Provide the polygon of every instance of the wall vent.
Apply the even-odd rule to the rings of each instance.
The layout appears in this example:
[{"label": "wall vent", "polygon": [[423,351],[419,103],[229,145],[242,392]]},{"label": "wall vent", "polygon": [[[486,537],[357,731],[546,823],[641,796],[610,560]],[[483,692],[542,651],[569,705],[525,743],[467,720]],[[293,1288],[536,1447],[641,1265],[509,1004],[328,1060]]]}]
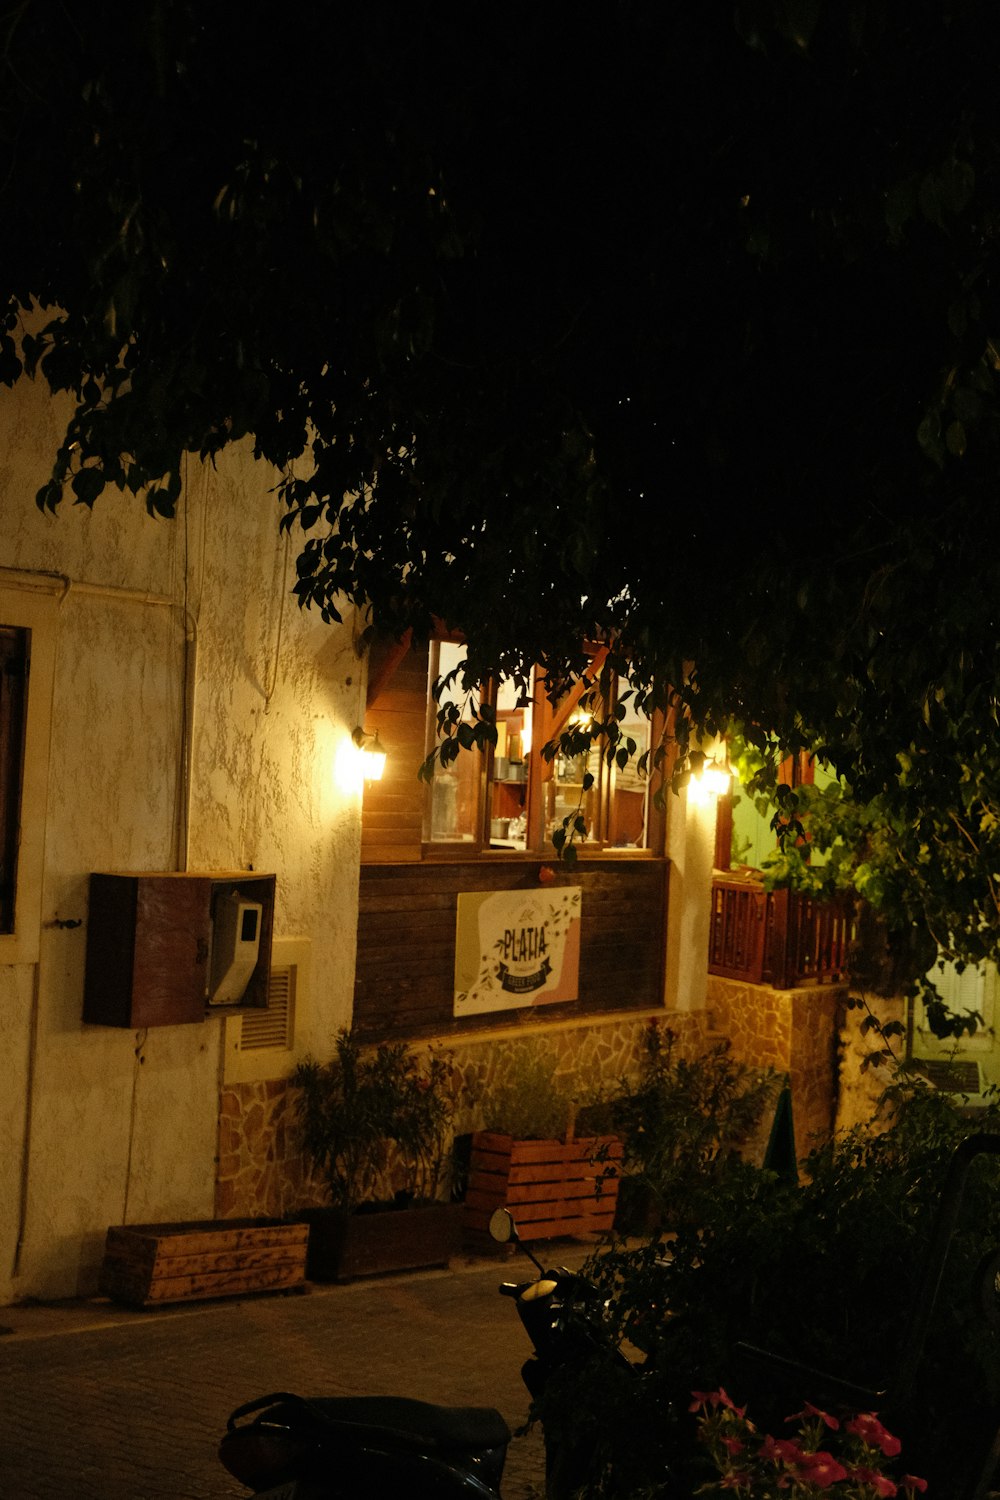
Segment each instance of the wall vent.
[{"label": "wall vent", "polygon": [[296,964],[271,969],[266,1007],[246,1012],[238,1017],[240,1027],[239,1048],[242,1052],[271,1049],[290,1050],[294,1043],[294,1017],[298,970]]},{"label": "wall vent", "polygon": [[300,1058],[296,1049],[297,1034],[301,1034],[307,1001],[310,948],[309,939],[282,939],[273,940],[267,1006],[244,1011],[225,1019],[223,1081],[228,1084],[274,1080],[290,1076]]}]

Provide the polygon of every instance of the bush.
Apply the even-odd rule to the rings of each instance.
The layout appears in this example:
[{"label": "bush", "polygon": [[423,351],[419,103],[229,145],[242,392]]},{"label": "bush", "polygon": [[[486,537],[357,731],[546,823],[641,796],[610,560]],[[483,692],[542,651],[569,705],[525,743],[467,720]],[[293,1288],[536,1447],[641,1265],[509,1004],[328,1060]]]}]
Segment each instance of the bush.
[{"label": "bush", "polygon": [[365,1047],[345,1029],[337,1035],[333,1059],[321,1064],[310,1058],[299,1065],[292,1080],[300,1091],[297,1103],[304,1150],[313,1168],[325,1178],[332,1206],[349,1210],[370,1199],[382,1183],[387,1170],[394,1163],[402,1179],[396,1191],[401,1199],[436,1197],[445,1158],[446,1135],[456,1106],[451,1071],[445,1059],[434,1055],[422,1060],[403,1043],[383,1043],[376,1047]]},{"label": "bush", "polygon": [[557,1060],[555,1054],[531,1041],[517,1043],[508,1072],[482,1101],[483,1128],[521,1139],[554,1139],[563,1137],[573,1112],[573,1095],[570,1086],[556,1078]]},{"label": "bush", "polygon": [[[767,1384],[738,1365],[733,1348],[741,1339],[876,1390],[892,1381],[953,1148],[972,1128],[944,1096],[905,1082],[889,1092],[889,1127],[880,1133],[858,1130],[812,1153],[804,1163],[806,1180],[800,1188],[747,1164],[733,1164],[708,1193],[698,1192],[698,1215],[682,1214],[676,1237],[599,1255],[589,1267],[609,1301],[612,1331],[649,1355],[641,1379],[595,1382],[579,1371],[567,1371],[542,1402],[545,1421],[564,1431],[599,1429],[607,1438],[602,1470],[587,1489],[587,1495],[686,1495],[695,1487],[686,1466],[694,1459],[688,1406],[691,1391],[724,1387],[739,1402],[751,1401],[762,1422],[781,1420],[789,1407],[769,1409]],[[979,1158],[972,1170],[915,1388],[898,1411],[889,1406],[881,1413],[906,1444],[909,1465],[931,1481],[931,1493],[945,1500],[959,1492],[964,1461],[985,1454],[988,1419],[1000,1398],[1000,1347],[976,1300],[976,1272],[1000,1239],[1000,1170],[996,1158]],[[977,1125],[1000,1129],[1000,1113],[995,1108]],[[798,1400],[819,1399],[801,1389]]]},{"label": "bush", "polygon": [[754,1069],[731,1058],[729,1041],[721,1041],[694,1059],[679,1056],[677,1034],[653,1020],[645,1030],[637,1084],[621,1083],[619,1094],[588,1114],[588,1123],[619,1136],[623,1141],[625,1184],[632,1180],[632,1196],[645,1199],[648,1228],[663,1222],[675,1228],[681,1219],[699,1220],[703,1195],[714,1192],[720,1177],[733,1162],[776,1094],[778,1079],[772,1070]]}]

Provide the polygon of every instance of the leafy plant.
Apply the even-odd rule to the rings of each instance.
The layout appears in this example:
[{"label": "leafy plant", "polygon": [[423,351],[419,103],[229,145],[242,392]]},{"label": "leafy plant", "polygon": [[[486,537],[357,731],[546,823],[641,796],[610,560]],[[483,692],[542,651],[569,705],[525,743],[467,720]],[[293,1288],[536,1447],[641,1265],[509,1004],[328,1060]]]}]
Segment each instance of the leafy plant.
[{"label": "leafy plant", "polygon": [[637,1086],[622,1083],[622,1092],[605,1107],[607,1126],[622,1138],[625,1152],[623,1168],[641,1181],[661,1210],[668,1210],[671,1224],[680,1216],[698,1218],[702,1194],[713,1189],[739,1144],[754,1130],[778,1086],[774,1071],[754,1069],[732,1058],[729,1041],[721,1041],[691,1060],[679,1054],[677,1033],[653,1019],[645,1031]]},{"label": "leafy plant", "polygon": [[910,1496],[927,1490],[926,1480],[906,1473],[897,1481],[886,1472],[887,1461],[898,1457],[901,1442],[882,1425],[876,1413],[856,1413],[842,1420],[806,1402],[802,1410],[785,1421],[798,1423],[795,1434],[776,1438],[770,1433],[762,1435],[746,1415],[746,1407],[737,1407],[723,1388],[710,1392],[693,1392],[692,1411],[698,1412],[698,1442],[706,1449],[719,1477],[699,1487],[700,1494],[721,1496],[732,1489],[752,1500],[800,1500],[831,1492],[844,1500],[890,1500],[901,1491]]},{"label": "leafy plant", "polygon": [[314,1169],[325,1178],[332,1206],[350,1210],[371,1197],[394,1166],[403,1181],[395,1193],[404,1200],[436,1197],[445,1158],[446,1139],[456,1100],[451,1071],[443,1057],[434,1055],[422,1060],[403,1043],[385,1042],[373,1048],[363,1046],[348,1030],[337,1034],[334,1057],[322,1064],[310,1058],[298,1066],[293,1080],[299,1091],[297,1106],[304,1150]]},{"label": "leafy plant", "polygon": [[[698,1216],[682,1215],[668,1246],[659,1234],[637,1247],[616,1247],[595,1257],[588,1269],[607,1299],[611,1330],[648,1356],[642,1376],[589,1387],[585,1376],[569,1372],[546,1392],[540,1415],[566,1433],[600,1424],[606,1442],[587,1495],[686,1495],[697,1481],[698,1457],[685,1416],[691,1390],[725,1387],[772,1422],[783,1417],[774,1386],[735,1352],[743,1342],[875,1391],[893,1381],[953,1149],[973,1128],[948,1098],[903,1077],[888,1090],[877,1128],[854,1130],[806,1157],[803,1186],[794,1186],[764,1170],[737,1163],[698,1202]],[[1000,1169],[995,1158],[978,1158],[970,1171],[933,1318],[911,1391],[884,1414],[904,1438],[912,1463],[942,1498],[957,1493],[961,1462],[985,1456],[1000,1394],[1000,1347],[981,1313],[977,1277],[1000,1239]],[[977,1128],[998,1129],[1000,1113],[995,1105],[976,1121]]]},{"label": "leafy plant", "polygon": [[526,1040],[514,1049],[510,1066],[483,1101],[482,1111],[485,1128],[523,1139],[550,1139],[565,1135],[573,1110],[573,1091],[571,1086],[556,1076],[557,1060],[553,1052]]}]

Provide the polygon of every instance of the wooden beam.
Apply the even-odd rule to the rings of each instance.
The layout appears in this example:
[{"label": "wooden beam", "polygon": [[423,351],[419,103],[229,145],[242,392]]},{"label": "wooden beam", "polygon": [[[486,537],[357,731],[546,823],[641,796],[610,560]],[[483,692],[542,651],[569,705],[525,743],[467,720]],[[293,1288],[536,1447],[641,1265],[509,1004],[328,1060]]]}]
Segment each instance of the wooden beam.
[{"label": "wooden beam", "polygon": [[369,674],[367,688],[366,707],[370,709],[391,680],[400,664],[410,649],[412,642],[412,630],[408,629],[400,639],[392,644],[378,663],[373,673],[371,669],[371,655],[369,655]]}]

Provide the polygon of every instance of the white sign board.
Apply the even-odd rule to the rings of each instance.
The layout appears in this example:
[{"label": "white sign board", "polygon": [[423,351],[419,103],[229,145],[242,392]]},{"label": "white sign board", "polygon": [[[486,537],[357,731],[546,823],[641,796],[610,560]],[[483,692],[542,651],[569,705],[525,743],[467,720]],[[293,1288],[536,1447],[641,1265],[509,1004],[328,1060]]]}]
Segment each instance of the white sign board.
[{"label": "white sign board", "polygon": [[455,1017],[578,999],[581,904],[581,887],[559,887],[554,889],[458,894],[454,994]]}]

